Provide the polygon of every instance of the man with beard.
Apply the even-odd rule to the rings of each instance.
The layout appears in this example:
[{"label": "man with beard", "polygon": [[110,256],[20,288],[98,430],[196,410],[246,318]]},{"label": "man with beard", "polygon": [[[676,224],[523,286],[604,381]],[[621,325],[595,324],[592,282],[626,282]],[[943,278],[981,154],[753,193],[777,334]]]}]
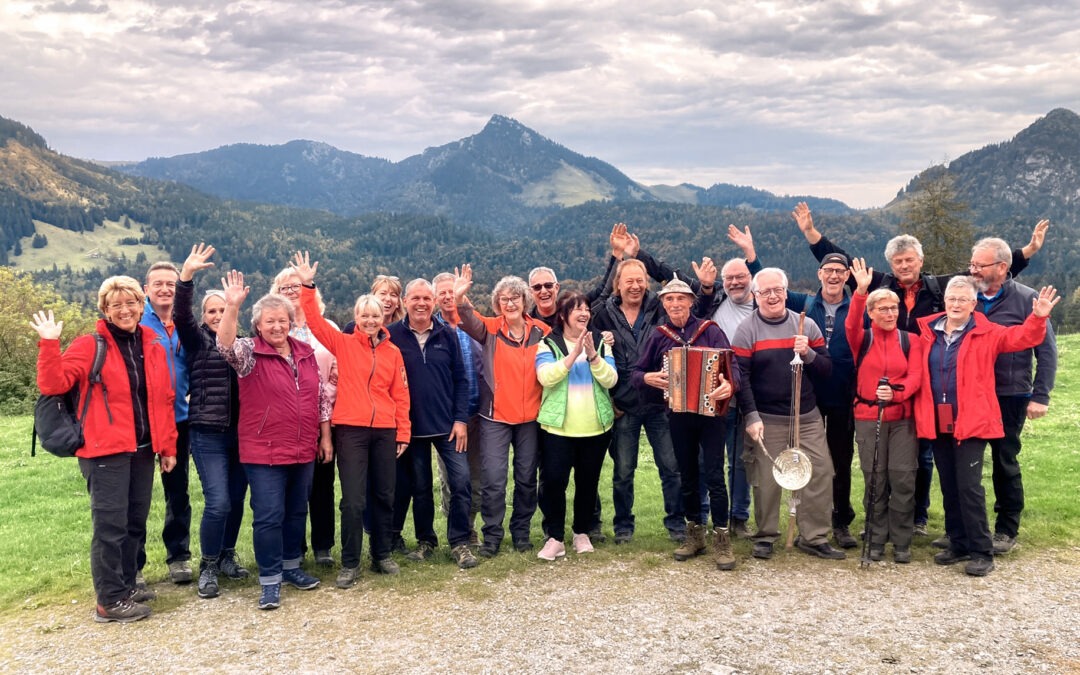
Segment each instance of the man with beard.
[{"label": "man with beard", "polygon": [[[739,405],[746,420],[746,435],[768,448],[773,458],[787,447],[794,414],[799,416],[800,432],[798,447],[808,455],[812,466],[810,482],[799,491],[801,503],[796,516],[799,533],[796,543],[799,549],[809,554],[828,559],[844,559],[845,553],[830,546],[827,539],[831,529],[833,467],[825,440],[825,429],[816,402],[811,376],[819,381],[829,376],[832,366],[822,333],[815,322],[806,322],[801,331],[799,314],[786,308],[788,280],[785,273],[777,268],[765,268],[754,277],[752,288],[758,304],[757,310],[739,326],[732,341],[741,375],[742,385],[738,392]],[[779,537],[779,512],[782,490],[773,476],[771,462],[764,456],[755,454],[753,464],[755,475],[753,500],[757,527],[752,552],[753,557],[771,559],[774,543]],[[792,351],[803,360],[800,399],[792,400]]]},{"label": "man with beard", "polygon": [[[943,290],[956,274],[934,275],[923,273],[924,256],[921,243],[913,236],[905,234],[892,238],[886,245],[884,255],[890,266],[891,273],[874,272],[868,293],[880,287],[892,289],[900,299],[897,327],[917,335],[921,332],[917,319],[944,310]],[[933,471],[933,456],[929,442],[920,442],[919,465],[916,484],[915,534],[926,536],[931,483]],[[850,260],[852,256],[817,230],[807,204],[802,202],[796,205],[792,215],[810,246],[810,250],[820,263],[829,253],[841,253]],[[1042,247],[1049,221],[1041,220],[1035,225],[1030,242],[1024,248],[1013,251],[1011,271],[1014,277],[1027,267],[1029,259]],[[854,290],[854,282],[849,280],[849,284]],[[957,274],[966,275],[966,270]]]},{"label": "man with beard", "polygon": [[[992,453],[995,521],[992,550],[997,554],[1009,552],[1015,544],[1024,503],[1024,492],[1018,456],[1021,450],[1021,434],[1026,419],[1038,419],[1046,414],[1056,374],[1057,362],[1056,340],[1049,320],[1044,340],[1033,349],[1001,354],[995,362],[994,374],[1005,437],[990,440]],[[1039,296],[1035,290],[1013,280],[1008,272],[1012,262],[1012,254],[1007,243],[999,238],[983,238],[973,246],[969,271],[975,279],[978,292],[976,310],[985,314],[992,322],[1008,326],[1021,324],[1032,311],[1032,300]],[[1033,355],[1036,363],[1033,380]]]}]

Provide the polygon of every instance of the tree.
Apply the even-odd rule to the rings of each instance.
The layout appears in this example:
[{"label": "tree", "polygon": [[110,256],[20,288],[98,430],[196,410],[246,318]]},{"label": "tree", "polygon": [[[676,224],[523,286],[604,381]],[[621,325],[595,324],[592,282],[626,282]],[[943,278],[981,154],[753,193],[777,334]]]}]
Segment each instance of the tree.
[{"label": "tree", "polygon": [[913,190],[909,190],[906,208],[899,227],[901,232],[915,236],[922,244],[926,266],[924,271],[935,274],[944,274],[966,268],[969,258],[969,251],[974,239],[974,227],[968,216],[968,206],[957,197],[953,178],[943,165],[927,169],[916,181]]},{"label": "tree", "polygon": [[32,239],[31,246],[35,249],[39,249],[45,247],[48,243],[47,237],[44,235],[39,233],[35,233]]}]

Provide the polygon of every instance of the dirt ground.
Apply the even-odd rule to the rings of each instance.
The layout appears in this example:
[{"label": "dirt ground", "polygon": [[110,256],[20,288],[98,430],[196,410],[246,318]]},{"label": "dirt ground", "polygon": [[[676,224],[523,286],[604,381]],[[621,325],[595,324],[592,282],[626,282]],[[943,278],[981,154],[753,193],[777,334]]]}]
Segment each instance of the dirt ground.
[{"label": "dirt ground", "polygon": [[610,673],[1080,673],[1080,548],[1029,552],[999,560],[996,571],[984,579],[966,577],[960,567],[938,567],[920,550],[911,566],[882,561],[862,570],[855,555],[842,563],[813,559],[796,552],[780,553],[770,562],[742,558],[734,572],[717,572],[706,557],[680,564],[658,554],[614,561],[575,556],[496,579],[485,578],[483,567],[460,573],[438,590],[403,593],[387,588],[371,589],[367,576],[352,590],[285,591],[281,610],[258,611],[255,584],[230,588],[219,598],[200,602],[192,590],[159,583],[159,608],[148,620],[126,625],[93,623],[87,603],[18,611],[0,617],[0,672],[372,672],[545,673],[555,671]]}]

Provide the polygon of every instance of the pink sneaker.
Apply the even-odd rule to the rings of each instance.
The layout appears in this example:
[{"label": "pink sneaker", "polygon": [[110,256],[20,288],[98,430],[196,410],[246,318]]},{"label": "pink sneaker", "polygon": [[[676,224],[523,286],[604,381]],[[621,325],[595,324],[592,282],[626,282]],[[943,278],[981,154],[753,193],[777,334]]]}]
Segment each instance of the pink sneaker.
[{"label": "pink sneaker", "polygon": [[544,545],[537,555],[538,558],[549,561],[555,561],[557,558],[565,556],[565,547],[563,543],[552,538],[548,538]]},{"label": "pink sneaker", "polygon": [[591,542],[589,535],[584,533],[575,534],[573,538],[573,544],[576,553],[581,554],[594,552],[594,548]]}]

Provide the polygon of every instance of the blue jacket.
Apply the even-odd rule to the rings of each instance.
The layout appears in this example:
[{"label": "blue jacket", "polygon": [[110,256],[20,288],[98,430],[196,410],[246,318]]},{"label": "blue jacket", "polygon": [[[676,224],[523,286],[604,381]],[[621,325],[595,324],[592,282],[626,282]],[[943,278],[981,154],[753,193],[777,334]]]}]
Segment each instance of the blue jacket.
[{"label": "blue jacket", "polygon": [[391,342],[400,350],[409,382],[410,398],[410,416],[413,437],[429,437],[449,434],[455,422],[468,423],[469,386],[462,353],[456,332],[439,317],[433,317],[432,331],[422,350],[410,327],[407,316],[389,326]]},{"label": "blue jacket", "polygon": [[[1046,338],[1033,349],[1002,353],[996,358],[994,375],[997,395],[1002,396],[1029,396],[1038,403],[1049,405],[1050,393],[1054,386],[1057,367],[1057,353],[1056,340],[1051,323],[1046,321]],[[1008,326],[1021,324],[1032,311],[1032,299],[1038,296],[1038,292],[1009,278],[1004,283],[998,294],[988,299],[980,292],[975,310],[985,314],[992,322]],[[1036,365],[1033,380],[1033,355]]]},{"label": "blue jacket", "polygon": [[167,331],[164,324],[154,312],[148,298],[145,302],[144,312],[140,323],[154,331],[158,337],[158,341],[165,349],[175,396],[174,410],[176,423],[183,422],[188,420],[188,372],[189,366],[186,353],[180,342],[178,330],[174,327],[172,337]]},{"label": "blue jacket", "polygon": [[[851,300],[850,294],[845,291],[844,297],[836,311],[831,337],[827,339],[827,348],[832,364],[831,374],[827,377],[823,378],[811,374],[818,405],[824,407],[852,406],[855,380],[854,357],[847,340],[845,324]],[[826,313],[825,304],[820,291],[813,295],[790,291],[787,295],[786,308],[798,313],[805,310],[807,318],[815,321],[823,336],[828,335],[826,328]]]}]

